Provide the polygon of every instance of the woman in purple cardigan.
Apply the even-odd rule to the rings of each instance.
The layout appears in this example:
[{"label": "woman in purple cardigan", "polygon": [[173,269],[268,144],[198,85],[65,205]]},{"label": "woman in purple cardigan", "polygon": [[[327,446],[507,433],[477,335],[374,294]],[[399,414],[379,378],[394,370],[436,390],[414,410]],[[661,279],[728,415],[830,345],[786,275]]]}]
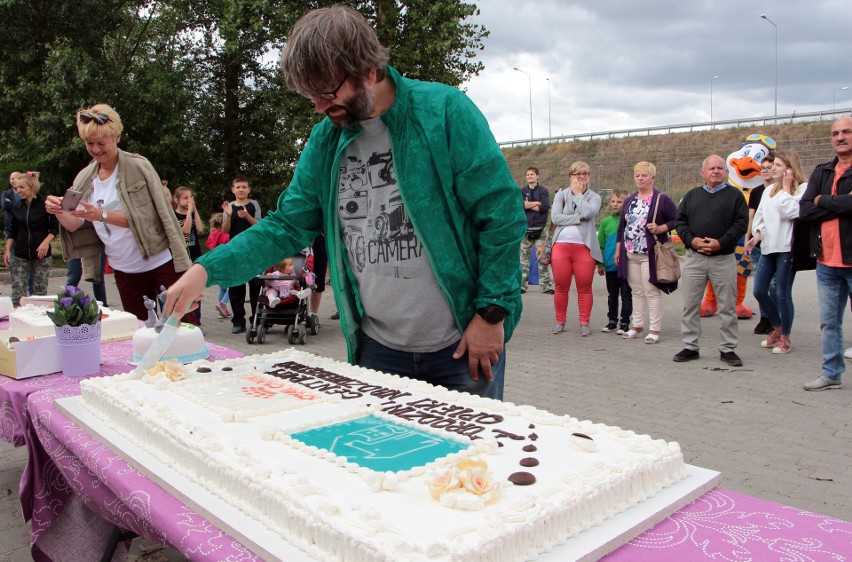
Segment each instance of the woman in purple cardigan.
[{"label": "woman in purple cardigan", "polygon": [[668,232],[674,228],[678,212],[677,207],[670,197],[654,188],[656,170],[654,164],[642,161],[634,165],[634,181],[638,191],[628,196],[624,203],[617,236],[615,260],[618,267],[618,277],[627,280],[633,295],[632,327],[622,335],[624,339],[634,339],[643,333],[646,313],[650,316],[649,332],[645,338],[645,343],[652,344],[659,342],[662,317],[662,293],[672,293],[677,287],[677,283],[658,283],[656,277],[654,247],[656,238],[662,243],[668,240]]}]

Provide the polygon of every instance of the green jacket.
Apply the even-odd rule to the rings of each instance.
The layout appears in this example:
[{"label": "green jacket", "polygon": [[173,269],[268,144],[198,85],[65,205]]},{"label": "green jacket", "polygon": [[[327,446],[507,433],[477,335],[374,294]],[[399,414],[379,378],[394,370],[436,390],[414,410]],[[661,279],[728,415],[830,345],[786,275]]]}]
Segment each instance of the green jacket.
[{"label": "green jacket", "polygon": [[[390,66],[386,76],[396,84],[395,104],[381,117],[389,132],[394,158],[394,172],[403,203],[454,316],[459,331],[463,333],[478,308],[496,304],[508,312],[504,322],[505,340],[509,339],[521,315],[519,247],[526,228],[520,191],[513,181],[504,158],[482,114],[463,92],[449,86],[406,79]],[[357,362],[359,328],[363,310],[341,232],[338,211],[339,162],[346,146],[363,132],[359,125],[343,129],[335,126],[327,118],[315,126],[294,173],[293,181],[279,197],[276,210],[234,239],[198,259],[208,272],[208,285],[234,286],[245,282],[273,264],[309,245],[318,232],[326,232],[332,284],[351,363]]]}]

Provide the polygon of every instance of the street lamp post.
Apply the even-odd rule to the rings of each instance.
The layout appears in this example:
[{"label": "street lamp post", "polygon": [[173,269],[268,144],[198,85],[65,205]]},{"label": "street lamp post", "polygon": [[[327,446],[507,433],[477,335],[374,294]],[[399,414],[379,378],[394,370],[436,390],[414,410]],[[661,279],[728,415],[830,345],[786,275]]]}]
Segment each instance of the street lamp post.
[{"label": "street lamp post", "polygon": [[552,139],[551,118],[551,110],[550,87],[550,79],[548,76],[547,80],[548,94],[548,136]]},{"label": "street lamp post", "polygon": [[777,118],[778,112],[778,29],[776,24],[772,20],[768,18],[766,14],[761,14],[761,18],[765,20],[773,26],[775,31],[775,115]]},{"label": "street lamp post", "polygon": [[711,128],[713,128],[713,121],[714,123],[713,116],[713,82],[719,78],[719,76],[715,74],[710,81],[710,116]]},{"label": "street lamp post", "polygon": [[843,88],[833,90],[832,97],[832,108],[834,111],[835,107],[835,100],[836,92],[840,91],[844,91],[848,89],[848,86],[841,87]]},{"label": "street lamp post", "polygon": [[533,122],[532,101],[532,97],[531,76],[530,74],[514,66],[513,69],[526,75],[528,79],[529,93],[529,101],[530,123],[530,140],[532,141],[534,137],[533,130]]}]

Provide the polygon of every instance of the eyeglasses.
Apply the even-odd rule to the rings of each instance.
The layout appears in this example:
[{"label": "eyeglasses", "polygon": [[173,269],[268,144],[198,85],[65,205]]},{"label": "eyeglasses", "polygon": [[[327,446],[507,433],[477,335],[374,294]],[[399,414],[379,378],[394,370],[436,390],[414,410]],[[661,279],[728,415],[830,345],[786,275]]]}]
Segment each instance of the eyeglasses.
[{"label": "eyeglasses", "polygon": [[572,173],[571,176],[589,176],[589,172],[575,172],[577,173]]},{"label": "eyeglasses", "polygon": [[761,166],[761,172],[768,172],[772,170],[772,166],[771,164],[768,166]]},{"label": "eyeglasses", "polygon": [[765,135],[759,134],[750,134],[745,138],[746,143],[760,143],[762,144],[771,150],[775,150],[777,145],[776,141]]},{"label": "eyeglasses", "polygon": [[346,81],[348,77],[344,77],[337,87],[333,90],[329,92],[311,93],[304,93],[303,95],[309,99],[314,98],[321,99],[327,101],[331,101],[337,98],[338,93]]},{"label": "eyeglasses", "polygon": [[83,124],[87,124],[94,121],[99,125],[103,125],[111,120],[108,115],[102,114],[95,114],[85,111],[78,113],[78,118]]}]

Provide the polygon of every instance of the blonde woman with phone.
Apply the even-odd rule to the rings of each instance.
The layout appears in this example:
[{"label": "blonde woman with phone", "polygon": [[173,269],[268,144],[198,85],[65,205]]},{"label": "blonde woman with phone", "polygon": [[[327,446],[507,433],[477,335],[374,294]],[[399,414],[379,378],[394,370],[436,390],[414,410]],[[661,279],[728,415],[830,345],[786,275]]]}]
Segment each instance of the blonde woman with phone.
[{"label": "blonde woman with phone", "polygon": [[[150,162],[140,155],[125,152],[117,147],[124,128],[118,113],[108,105],[97,104],[77,111],[76,122],[79,136],[84,140],[92,162],[78,174],[65,197],[49,196],[46,201],[47,212],[54,214],[59,221],[65,259],[82,258],[83,277],[90,282],[100,282],[100,255],[105,252],[113,270],[123,309],[143,320],[147,318],[144,296],[155,301],[163,286],[170,287],[191,264],[184,238],[170,202],[165,195],[160,179]],[[191,315],[186,315],[183,320],[191,322]]]}]

